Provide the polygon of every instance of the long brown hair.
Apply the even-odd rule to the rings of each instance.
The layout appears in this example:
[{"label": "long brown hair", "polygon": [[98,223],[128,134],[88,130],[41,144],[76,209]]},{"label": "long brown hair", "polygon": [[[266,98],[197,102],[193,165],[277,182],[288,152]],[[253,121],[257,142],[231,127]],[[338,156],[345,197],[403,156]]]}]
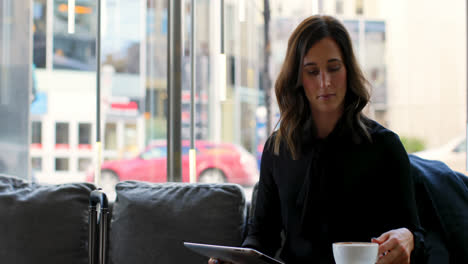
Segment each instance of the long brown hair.
[{"label": "long brown hair", "polygon": [[279,127],[274,142],[274,153],[278,155],[281,142],[285,143],[293,158],[297,159],[300,155],[303,138],[303,125],[309,120],[314,124],[309,104],[304,91],[301,75],[303,68],[303,59],[311,47],[326,36],[332,38],[339,46],[347,73],[347,88],[345,100],[344,113],[345,124],[352,132],[354,140],[359,142],[363,138],[371,139],[364,121],[363,109],[369,101],[370,95],[367,88],[370,84],[365,78],[358,64],[354,54],[350,37],[344,26],[336,19],[329,16],[316,15],[308,18],[300,23],[289,38],[286,56],[280,72],[275,84],[275,92],[280,111]]}]

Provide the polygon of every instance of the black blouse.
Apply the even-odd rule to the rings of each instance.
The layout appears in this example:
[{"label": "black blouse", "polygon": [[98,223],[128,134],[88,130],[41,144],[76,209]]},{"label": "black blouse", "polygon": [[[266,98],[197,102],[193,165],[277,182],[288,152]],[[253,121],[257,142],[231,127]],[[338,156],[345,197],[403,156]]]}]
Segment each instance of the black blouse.
[{"label": "black blouse", "polygon": [[423,251],[422,234],[417,214],[413,184],[411,177],[408,156],[398,136],[374,121],[367,120],[368,130],[372,140],[355,143],[350,134],[344,130],[343,121],[339,121],[332,133],[325,139],[304,141],[302,154],[299,159],[293,160],[288,150],[281,144],[279,155],[275,155],[273,151],[274,133],[267,141],[262,155],[260,178],[255,210],[249,222],[249,233],[242,246],[255,248],[270,255],[274,255],[281,245],[281,230],[285,237],[280,258],[287,263],[333,263],[332,242],[359,241],[370,242],[371,238],[393,229],[407,227],[415,235],[415,250],[412,255],[412,263],[416,263],[413,257]]}]

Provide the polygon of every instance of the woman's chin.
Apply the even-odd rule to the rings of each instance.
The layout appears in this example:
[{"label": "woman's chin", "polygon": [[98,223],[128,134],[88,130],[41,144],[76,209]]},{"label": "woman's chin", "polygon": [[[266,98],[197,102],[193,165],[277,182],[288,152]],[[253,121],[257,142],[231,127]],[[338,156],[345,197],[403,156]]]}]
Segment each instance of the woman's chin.
[{"label": "woman's chin", "polygon": [[313,111],[319,114],[329,114],[327,115],[334,114],[340,114],[343,112],[342,108],[336,105],[323,105],[319,107]]}]

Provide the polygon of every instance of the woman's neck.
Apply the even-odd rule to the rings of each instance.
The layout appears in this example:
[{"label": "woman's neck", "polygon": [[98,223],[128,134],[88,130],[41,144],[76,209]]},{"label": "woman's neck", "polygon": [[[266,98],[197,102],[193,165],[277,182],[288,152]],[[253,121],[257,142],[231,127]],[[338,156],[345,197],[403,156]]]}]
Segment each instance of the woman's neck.
[{"label": "woman's neck", "polygon": [[318,139],[319,138],[321,139],[325,138],[332,132],[341,116],[342,116],[342,112],[335,112],[333,113],[322,113],[315,115],[314,116],[314,121],[316,126]]}]

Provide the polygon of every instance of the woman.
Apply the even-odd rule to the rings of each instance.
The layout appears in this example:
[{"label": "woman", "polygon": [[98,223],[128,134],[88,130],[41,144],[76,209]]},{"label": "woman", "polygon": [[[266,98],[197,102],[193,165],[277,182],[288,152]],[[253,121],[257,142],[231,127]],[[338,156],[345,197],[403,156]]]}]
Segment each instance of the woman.
[{"label": "woman", "polygon": [[[333,263],[332,243],[350,241],[372,241],[379,244],[379,264],[394,263],[423,263],[424,253],[423,236],[418,219],[408,157],[405,150],[396,134],[364,116],[362,111],[369,101],[369,94],[366,88],[367,84],[354,55],[349,35],[340,21],[328,16],[312,16],[303,21],[291,35],[284,63],[275,85],[275,90],[280,112],[279,129],[270,136],[265,145],[261,163],[261,170],[255,211],[249,223],[249,233],[243,244],[273,256],[281,245],[281,231],[285,235],[280,258],[287,263]],[[217,263],[212,258],[209,263]]]}]

